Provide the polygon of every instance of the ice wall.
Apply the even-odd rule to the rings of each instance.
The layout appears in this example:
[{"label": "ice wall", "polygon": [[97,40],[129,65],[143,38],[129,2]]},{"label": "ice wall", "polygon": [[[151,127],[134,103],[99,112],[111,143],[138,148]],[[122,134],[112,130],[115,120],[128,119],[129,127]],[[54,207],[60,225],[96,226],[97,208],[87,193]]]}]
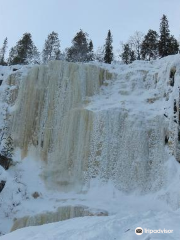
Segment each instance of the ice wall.
[{"label": "ice wall", "polygon": [[[167,60],[147,63],[138,61],[129,67],[121,66],[116,69],[110,68],[87,64],[78,64],[59,61],[52,62],[47,66],[36,66],[31,69],[21,82],[19,88],[11,118],[10,130],[15,146],[21,149],[23,159],[28,153],[28,149],[33,146],[37,155],[42,161],[42,176],[49,188],[57,188],[67,191],[71,189],[78,191],[88,189],[92,179],[97,179],[102,182],[112,181],[117,188],[126,192],[131,192],[135,190],[145,193],[158,190],[167,184],[168,180],[166,163],[169,158],[169,153],[175,156],[178,142],[178,127],[173,118],[173,108],[172,104],[175,96],[178,102],[177,86],[179,79],[178,65]],[[170,83],[170,71],[175,64],[177,68],[174,87]],[[168,135],[168,152],[165,140]],[[167,118],[163,115],[169,114]]]},{"label": "ice wall", "polygon": [[36,148],[37,153],[45,164],[45,168],[42,174],[47,183],[57,184],[67,190],[69,186],[77,186],[81,188],[84,181],[84,174],[87,170],[88,166],[88,160],[90,153],[90,142],[93,120],[93,113],[84,108],[88,102],[88,98],[98,93],[102,84],[105,79],[109,79],[113,76],[108,71],[95,66],[55,61],[46,66],[37,66],[32,68],[27,75],[21,82],[19,89],[18,96],[13,107],[14,111],[12,115],[12,120],[10,126],[10,130],[15,146],[21,148],[22,152],[22,159],[28,154],[28,147],[32,145]]}]

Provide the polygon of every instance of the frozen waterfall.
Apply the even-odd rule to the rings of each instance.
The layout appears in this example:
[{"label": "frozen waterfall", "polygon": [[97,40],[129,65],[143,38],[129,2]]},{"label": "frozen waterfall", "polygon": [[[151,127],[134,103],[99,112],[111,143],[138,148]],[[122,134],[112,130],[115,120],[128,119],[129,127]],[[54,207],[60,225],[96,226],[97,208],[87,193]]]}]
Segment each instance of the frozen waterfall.
[{"label": "frozen waterfall", "polygon": [[[177,88],[179,81],[179,71],[178,62],[175,57],[173,62],[164,59],[158,62],[136,62],[130,66],[109,67],[90,64],[79,64],[55,61],[46,66],[33,66],[19,83],[18,90],[13,98],[14,100],[9,127],[15,146],[21,149],[23,159],[28,153],[29,149],[33,147],[38,159],[42,159],[42,176],[47,186],[67,191],[72,189],[78,191],[88,189],[92,179],[97,179],[102,182],[111,181],[117,188],[126,192],[137,190],[143,193],[159,190],[168,183],[167,164],[170,154],[176,157],[178,141],[178,124],[174,122],[173,103],[175,98],[179,104],[179,94]],[[172,67],[176,67],[175,80],[175,86],[170,85],[170,72]],[[17,73],[9,77],[9,83],[12,78],[18,79]],[[169,141],[167,147],[164,139],[168,136]],[[168,113],[168,118],[164,117]]]}]

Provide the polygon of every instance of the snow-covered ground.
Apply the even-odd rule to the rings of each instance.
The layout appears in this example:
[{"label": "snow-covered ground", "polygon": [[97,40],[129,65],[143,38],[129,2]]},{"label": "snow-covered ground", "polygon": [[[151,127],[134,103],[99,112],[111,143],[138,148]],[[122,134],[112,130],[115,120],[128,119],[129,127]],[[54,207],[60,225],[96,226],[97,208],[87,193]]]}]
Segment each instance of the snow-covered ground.
[{"label": "snow-covered ground", "polygon": [[[129,152],[133,151],[142,152],[142,143],[134,147],[135,143],[133,135],[139,132],[155,119],[166,118],[162,122],[163,127],[170,131],[169,136],[172,143],[165,146],[163,138],[159,151],[163,153],[164,162],[156,158],[152,161],[157,162],[157,173],[153,173],[156,168],[151,171],[146,171],[151,176],[139,176],[142,178],[134,178],[130,175],[125,179],[126,172],[117,178],[121,180],[116,187],[113,177],[105,181],[101,181],[100,176],[90,180],[88,188],[81,191],[72,191],[64,192],[57,189],[47,187],[47,183],[42,176],[45,165],[36,153],[35,147],[30,147],[27,155],[21,162],[21,151],[17,147],[14,159],[15,164],[7,172],[0,167],[0,180],[7,180],[4,190],[0,194],[0,230],[1,234],[8,233],[12,227],[14,220],[27,216],[31,216],[48,212],[56,212],[59,207],[64,206],[86,206],[93,211],[103,210],[108,212],[108,216],[88,216],[71,219],[56,223],[52,223],[41,226],[29,227],[18,230],[0,237],[3,240],[25,240],[42,240],[116,240],[124,240],[141,239],[145,240],[158,239],[176,240],[180,239],[180,166],[176,159],[178,155],[175,148],[178,145],[175,143],[177,136],[173,136],[177,131],[177,127],[174,121],[173,108],[175,98],[178,102],[179,95],[180,77],[180,57],[178,55],[165,58],[157,61],[147,62],[137,61],[128,66],[122,65],[111,65],[91,63],[105,69],[114,74],[114,78],[110,80],[106,80],[98,93],[86,99],[88,103],[83,107],[91,112],[96,113],[99,118],[98,112],[105,114],[110,111],[110,115],[115,115],[115,112],[121,111],[125,111],[128,117],[132,122],[137,123],[132,130],[132,148],[127,148]],[[169,78],[171,69],[176,67],[176,74],[174,88],[169,85]],[[145,233],[145,229],[154,230],[173,230],[173,233]],[[0,69],[4,73],[4,81],[13,71],[9,67]],[[134,231],[137,227],[143,228],[144,232],[141,236],[137,236]],[[4,82],[0,89],[2,98],[8,85]],[[18,70],[20,76],[27,74],[27,68]],[[142,158],[130,164],[141,164]],[[147,178],[151,183],[142,182]],[[5,104],[1,97],[1,106]],[[159,156],[154,149],[154,156]],[[9,111],[14,111],[11,105]],[[138,184],[135,183],[133,179],[137,179]],[[135,174],[133,169],[128,170]],[[138,140],[141,141],[142,134]],[[3,126],[3,120],[0,125]],[[141,184],[138,189],[139,182]],[[137,127],[136,131],[133,129]],[[156,149],[154,145],[152,148]]]},{"label": "snow-covered ground", "polygon": [[[130,213],[126,215],[122,215],[121,213],[108,217],[91,217],[77,218],[57,223],[50,224],[37,227],[30,227],[23,229],[18,230],[10,234],[1,237],[2,240],[15,240],[13,239],[22,240],[26,239],[29,240],[45,240],[43,239],[52,240],[68,240],[111,240],[132,240],[136,239],[151,240],[156,239],[169,240],[174,239],[178,240],[180,235],[179,224],[179,216],[177,213],[173,213],[165,211],[159,212],[149,210],[145,211],[147,212],[134,214],[130,212]],[[149,230],[173,230],[173,233],[144,233],[140,236],[135,234],[135,229],[138,227]]]}]

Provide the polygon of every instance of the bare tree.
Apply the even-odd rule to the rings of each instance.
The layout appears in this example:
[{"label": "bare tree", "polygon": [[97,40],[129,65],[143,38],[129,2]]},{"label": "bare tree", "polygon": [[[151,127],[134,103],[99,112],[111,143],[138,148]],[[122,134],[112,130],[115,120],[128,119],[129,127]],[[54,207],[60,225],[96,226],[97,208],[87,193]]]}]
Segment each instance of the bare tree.
[{"label": "bare tree", "polygon": [[130,47],[134,52],[137,60],[141,60],[141,53],[142,43],[144,39],[144,34],[141,32],[137,31],[134,33],[135,34],[131,36],[128,42],[128,43]]}]

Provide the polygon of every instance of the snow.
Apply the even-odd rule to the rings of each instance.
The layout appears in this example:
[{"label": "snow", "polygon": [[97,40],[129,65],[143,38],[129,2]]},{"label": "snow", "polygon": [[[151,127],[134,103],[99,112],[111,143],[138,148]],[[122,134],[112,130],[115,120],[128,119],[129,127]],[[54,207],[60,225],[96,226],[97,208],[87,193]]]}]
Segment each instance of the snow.
[{"label": "snow", "polygon": [[[17,146],[14,158],[14,164],[7,172],[0,168],[0,179],[7,180],[5,187],[0,194],[0,233],[5,235],[0,237],[3,240],[40,239],[49,240],[63,239],[104,240],[124,240],[141,239],[145,240],[158,239],[180,239],[180,193],[179,189],[180,169],[178,160],[178,127],[174,120],[174,98],[179,104],[180,68],[180,57],[177,55],[150,62],[136,61],[132,64],[127,66],[118,64],[110,65],[95,63],[74,65],[70,67],[60,64],[64,75],[61,93],[56,88],[56,78],[60,75],[59,62],[51,63],[49,67],[41,66],[36,68],[41,76],[38,83],[34,77],[37,73],[29,67],[22,67],[15,73],[8,67],[0,69],[0,73],[4,71],[4,81],[0,89],[1,107],[5,106],[9,113],[16,114],[12,122],[13,130],[20,140],[16,139]],[[42,122],[47,110],[48,104],[60,103],[55,99],[50,98],[55,93],[62,98],[68,109],[62,108],[69,113],[65,120],[56,113],[60,111],[59,107],[52,115],[56,117],[48,122],[53,124],[52,136],[55,140],[53,148],[57,153],[47,153],[47,162],[42,160],[41,147],[28,143],[28,153],[21,161],[22,151],[21,139],[29,140],[34,140],[30,134],[26,139],[20,123],[33,120],[34,116],[41,116],[41,121],[37,121],[34,129],[43,132]],[[56,212],[59,207],[85,205],[93,212],[99,209],[107,211],[109,216],[86,216],[40,226],[28,227],[9,233],[15,219],[51,212]],[[78,168],[73,169],[68,179],[72,184],[71,189],[54,183],[59,180],[58,167],[61,163],[57,160],[59,155],[63,156],[71,144],[71,140],[76,139],[78,152],[74,152],[73,163],[77,165],[83,161],[83,143],[90,147],[89,171],[76,175]],[[32,119],[23,120],[33,108],[33,102],[24,113],[25,101],[29,99],[35,100],[40,86],[49,87],[43,80],[43,70],[52,77],[47,98],[43,103],[44,109],[38,108],[39,113],[33,112]],[[173,234],[152,234],[144,233],[140,237],[134,233],[137,227],[152,229],[173,229]],[[111,73],[112,77],[105,80],[102,85],[94,83],[96,78],[102,69]],[[169,81],[169,74],[172,67],[176,67],[175,86],[170,88]],[[5,90],[13,94],[16,89],[15,95],[16,105],[12,100],[9,105],[4,99]],[[58,136],[57,120],[63,121],[63,130]],[[75,102],[71,105],[64,97],[64,92]],[[8,75],[12,75],[14,83],[9,87]],[[167,133],[169,137],[169,142],[165,147],[164,138]],[[60,143],[59,136],[63,136],[64,146],[60,148]],[[54,165],[57,172],[53,179],[49,177],[53,172]],[[74,76],[73,84],[71,77],[68,73],[68,68]],[[83,125],[86,118],[93,124]],[[81,130],[85,132],[80,134],[78,122],[80,122]],[[32,197],[35,192],[40,195],[36,198]],[[40,144],[42,136],[38,135],[37,138]],[[93,87],[89,84],[94,76]],[[1,128],[5,127],[1,117]],[[33,89],[33,93],[28,93],[28,89]],[[4,117],[5,112],[1,111],[0,115]],[[71,136],[69,128],[74,132]],[[99,168],[96,168],[95,164],[99,163]],[[38,88],[32,88],[34,83]],[[65,173],[68,169],[62,168]],[[75,121],[70,122],[71,118]],[[55,162],[53,158],[57,158]],[[45,177],[45,173],[49,174]]]},{"label": "snow", "polygon": [[[37,227],[30,227],[18,230],[10,234],[8,234],[0,238],[2,240],[12,240],[16,239],[21,240],[36,240],[34,239],[43,240],[59,240],[57,239],[66,240],[108,240],[129,240],[142,239],[146,240],[155,239],[165,239],[169,240],[174,239],[179,239],[180,234],[179,223],[179,215],[166,212],[155,212],[150,210],[144,213],[140,213],[137,215],[131,214],[122,216],[121,214],[109,217],[89,217],[77,218],[57,223],[49,224]],[[139,226],[143,228],[152,229],[162,229],[173,230],[173,233],[165,234],[166,233],[155,234],[145,233],[141,236],[137,236],[135,233],[135,229]]]}]

